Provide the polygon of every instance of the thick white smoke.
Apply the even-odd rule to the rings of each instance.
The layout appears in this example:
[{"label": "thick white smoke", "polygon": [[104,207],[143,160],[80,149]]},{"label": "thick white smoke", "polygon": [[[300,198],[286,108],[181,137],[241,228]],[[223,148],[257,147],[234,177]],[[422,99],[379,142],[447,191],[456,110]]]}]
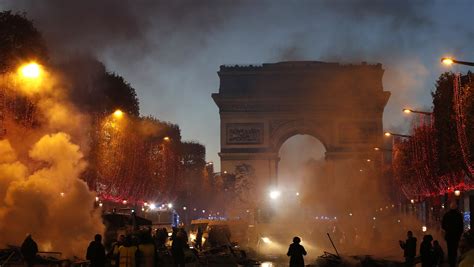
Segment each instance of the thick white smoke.
[{"label": "thick white smoke", "polygon": [[[387,182],[368,172],[358,172],[356,167],[363,166],[358,162],[338,162],[337,176],[330,176],[332,163],[321,156],[326,152],[323,145],[314,137],[301,135],[290,138],[283,145],[280,150],[280,158],[279,173],[288,175],[279,177],[279,187],[291,192],[293,198],[287,198],[275,203],[275,215],[267,229],[268,237],[275,235],[278,239],[270,245],[262,246],[270,252],[284,253],[293,236],[300,236],[309,254],[307,258],[311,260],[320,255],[325,251],[334,252],[333,248],[327,236],[329,232],[340,254],[351,255],[373,255],[380,257],[402,260],[403,252],[398,244],[398,240],[405,240],[407,231],[411,229],[420,242],[424,234],[431,234],[444,245],[438,226],[434,225],[429,226],[427,233],[422,232],[423,223],[414,216],[402,213],[398,203],[391,199],[387,192]],[[293,195],[296,191],[300,192],[298,196]]]},{"label": "thick white smoke", "polygon": [[8,140],[0,140],[0,246],[11,244],[20,244],[27,233],[31,233],[33,237],[37,242],[41,251],[62,251],[64,256],[83,256],[88,243],[95,233],[102,233],[104,229],[101,221],[100,210],[94,208],[94,194],[88,188],[86,183],[79,178],[80,173],[84,170],[86,164],[78,146],[70,142],[70,136],[62,132],[43,136],[31,149],[28,154],[33,161],[41,163],[42,167],[32,171],[23,163],[17,160],[16,153]]},{"label": "thick white smoke", "polygon": [[[64,89],[67,83],[59,78],[57,73],[49,73],[43,69],[40,82],[34,84],[20,79],[15,72],[2,76],[0,87],[6,97],[4,101],[10,105],[3,108],[4,119],[0,125],[6,130],[6,134],[0,142],[0,248],[9,245],[20,245],[27,234],[31,233],[34,240],[38,243],[40,251],[58,251],[63,253],[61,257],[69,257],[73,256],[84,257],[87,246],[95,234],[104,232],[100,209],[94,208],[95,194],[80,177],[87,165],[84,159],[84,154],[88,149],[89,138],[88,133],[89,125],[87,116],[79,112],[67,99]],[[29,113],[19,103],[18,99],[26,98],[34,115],[22,116]]]}]

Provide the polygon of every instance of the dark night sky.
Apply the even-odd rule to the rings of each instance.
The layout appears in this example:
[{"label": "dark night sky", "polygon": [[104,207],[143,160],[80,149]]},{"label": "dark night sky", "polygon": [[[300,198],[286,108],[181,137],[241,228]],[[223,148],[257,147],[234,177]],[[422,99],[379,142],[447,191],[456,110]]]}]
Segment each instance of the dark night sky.
[{"label": "dark night sky", "polygon": [[[431,107],[431,92],[436,79],[446,68],[439,63],[440,56],[453,55],[460,59],[474,60],[474,29],[473,24],[474,2],[467,0],[441,1],[423,1],[419,0],[403,1],[361,0],[293,1],[289,0],[261,1],[233,1],[229,0],[211,1],[76,1],[48,0],[42,1],[0,0],[0,8],[26,12],[44,34],[56,58],[68,53],[91,53],[104,61],[108,69],[121,75],[136,88],[140,99],[142,115],[151,115],[180,125],[184,139],[198,141],[206,145],[208,159],[218,163],[219,137],[219,111],[209,96],[218,89],[218,78],[216,72],[221,64],[241,64],[299,60],[339,61],[344,63],[379,62],[385,67],[384,87],[393,93],[384,115],[384,124],[387,129],[406,131],[407,119],[400,111],[404,105],[425,110]],[[461,67],[455,67],[455,71],[467,71]]]}]

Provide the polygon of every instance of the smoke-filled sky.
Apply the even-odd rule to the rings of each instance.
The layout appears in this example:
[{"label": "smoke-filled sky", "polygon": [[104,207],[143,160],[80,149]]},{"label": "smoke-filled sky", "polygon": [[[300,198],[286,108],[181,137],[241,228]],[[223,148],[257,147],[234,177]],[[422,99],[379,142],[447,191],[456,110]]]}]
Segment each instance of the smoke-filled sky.
[{"label": "smoke-filled sky", "polygon": [[[223,0],[219,1],[142,1],[86,0],[80,1],[46,0],[42,1],[0,0],[0,8],[4,10],[25,11],[44,35],[50,47],[53,59],[72,53],[91,53],[104,62],[108,69],[121,75],[135,87],[141,103],[141,113],[179,124],[184,139],[198,141],[206,145],[208,160],[218,162],[219,138],[219,111],[209,95],[218,90],[218,66],[224,64],[241,64],[299,60],[336,61],[346,63],[357,63],[362,61],[382,63],[385,70],[384,87],[393,93],[384,115],[385,128],[402,131],[407,118],[402,115],[401,109],[404,104],[414,108],[427,109],[431,107],[430,93],[439,74],[446,70],[438,61],[442,55],[453,55],[460,59],[474,60],[474,30],[472,18],[474,3],[469,0],[442,1],[402,0],[334,0],[292,1],[288,0],[258,1]],[[467,71],[458,67],[456,71]]]}]

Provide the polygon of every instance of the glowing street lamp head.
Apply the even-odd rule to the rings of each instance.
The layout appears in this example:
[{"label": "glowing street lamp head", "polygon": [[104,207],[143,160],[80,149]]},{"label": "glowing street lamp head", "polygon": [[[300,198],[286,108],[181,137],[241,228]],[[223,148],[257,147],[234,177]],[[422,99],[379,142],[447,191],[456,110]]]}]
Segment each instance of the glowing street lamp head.
[{"label": "glowing street lamp head", "polygon": [[163,140],[168,142],[169,141],[171,140],[170,137],[166,136],[163,138]]},{"label": "glowing street lamp head", "polygon": [[271,243],[271,240],[267,237],[263,237],[261,238],[263,242],[269,244],[267,243]]},{"label": "glowing street lamp head", "polygon": [[403,111],[404,113],[408,114],[412,112],[410,109],[404,108]]},{"label": "glowing street lamp head", "polygon": [[441,61],[443,64],[448,65],[452,65],[454,62],[452,58],[446,57],[444,58],[442,58]]},{"label": "glowing street lamp head", "polygon": [[275,200],[276,199],[280,197],[281,193],[280,191],[274,190],[270,192],[270,198]]},{"label": "glowing street lamp head", "polygon": [[19,70],[20,73],[22,77],[28,78],[30,79],[34,79],[39,77],[41,73],[41,66],[38,64],[34,62],[31,62],[20,67]]},{"label": "glowing street lamp head", "polygon": [[461,191],[459,190],[455,190],[454,193],[455,196],[460,196],[461,195]]},{"label": "glowing street lamp head", "polygon": [[374,147],[374,148],[375,151],[379,151],[381,149],[378,147]]},{"label": "glowing street lamp head", "polygon": [[384,135],[388,137],[392,135],[390,132],[385,132]]},{"label": "glowing street lamp head", "polygon": [[118,119],[122,118],[124,114],[123,111],[122,111],[119,109],[117,109],[113,114],[114,117]]},{"label": "glowing street lamp head", "polygon": [[168,203],[167,206],[170,210],[173,206],[173,204],[172,203]]}]

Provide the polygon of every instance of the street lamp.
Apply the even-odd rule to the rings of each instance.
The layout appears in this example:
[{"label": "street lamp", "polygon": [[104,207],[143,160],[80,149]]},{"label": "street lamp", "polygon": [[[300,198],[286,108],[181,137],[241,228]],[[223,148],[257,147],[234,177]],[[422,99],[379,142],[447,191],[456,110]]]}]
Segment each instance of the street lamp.
[{"label": "street lamp", "polygon": [[170,137],[166,136],[162,139],[165,141],[169,142],[171,140]]},{"label": "street lamp", "polygon": [[269,195],[271,199],[275,200],[276,199],[280,197],[281,193],[280,191],[276,190],[272,190]]},{"label": "street lamp", "polygon": [[382,148],[378,147],[377,147],[372,148],[376,151],[390,151],[390,152],[394,150],[390,149]]},{"label": "street lamp", "polygon": [[113,115],[116,119],[120,119],[122,118],[124,114],[123,111],[122,111],[119,109],[117,109],[113,114]]},{"label": "street lamp", "polygon": [[441,62],[446,65],[459,64],[461,65],[474,66],[474,62],[459,61],[453,58],[447,57],[443,57],[442,59],[441,57]]},{"label": "street lamp", "polygon": [[413,136],[400,134],[389,132],[385,132],[384,135],[388,137],[393,136],[408,138],[410,138]]},{"label": "street lamp", "polygon": [[420,111],[415,110],[407,108],[405,108],[404,107],[403,112],[407,114],[414,113],[426,115],[432,115],[432,112]]},{"label": "street lamp", "polygon": [[32,62],[21,66],[18,70],[21,76],[25,78],[31,79],[35,79],[40,77],[41,73],[41,66],[38,64],[34,62]]}]

